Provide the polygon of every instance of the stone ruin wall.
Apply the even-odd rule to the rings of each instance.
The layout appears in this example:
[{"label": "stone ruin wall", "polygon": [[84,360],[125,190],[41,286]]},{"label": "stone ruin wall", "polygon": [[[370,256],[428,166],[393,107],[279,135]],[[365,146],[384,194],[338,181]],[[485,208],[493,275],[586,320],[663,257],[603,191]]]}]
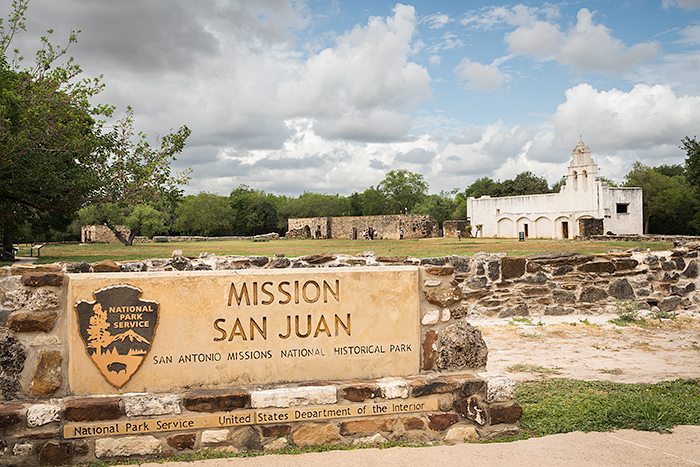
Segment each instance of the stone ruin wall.
[{"label": "stone ruin wall", "polygon": [[[176,255],[172,258],[128,262],[70,263],[32,267],[19,265],[0,269],[0,465],[60,465],[97,459],[154,458],[206,448],[231,452],[279,449],[291,443],[300,446],[323,444],[374,444],[392,439],[407,443],[487,438],[517,432],[522,410],[513,400],[514,384],[509,378],[485,372],[487,352],[479,331],[468,324],[470,318],[560,315],[582,316],[614,312],[618,300],[632,300],[644,311],[660,311],[699,318],[700,296],[697,290],[700,244],[691,243],[663,252],[649,252],[638,249],[601,254],[549,253],[521,257],[493,254],[416,259],[405,257],[378,257],[368,252],[361,256],[314,255],[297,258],[256,256],[187,258]],[[67,379],[66,306],[65,273],[136,271],[275,269],[329,267],[367,267],[396,264],[420,266],[421,300],[421,374],[411,377],[354,382],[328,381],[275,387],[217,388],[166,394],[124,394],[106,397],[71,396]],[[64,439],[62,427],[67,423],[116,420],[140,423],[161,416],[182,417],[272,406],[321,405],[337,408],[364,401],[376,403],[417,403],[435,399],[436,409],[423,413],[395,414],[354,419],[268,424],[234,428],[173,431],[130,436],[112,436]]]},{"label": "stone ruin wall", "polygon": [[430,238],[439,236],[438,224],[429,220],[429,215],[378,215],[376,216],[355,216],[288,219],[288,231],[284,237],[289,238],[306,238],[304,231],[307,226],[311,238],[317,238],[317,229],[320,225],[321,238],[350,239],[354,227],[357,231],[357,240],[362,239],[362,231],[371,228],[377,231],[379,239],[400,239],[400,230],[404,229],[404,239],[417,238]]},{"label": "stone ruin wall", "polygon": [[457,238],[457,230],[459,230],[462,238],[465,238],[471,236],[471,226],[470,221],[464,220],[447,220],[443,222],[443,236],[446,238]]}]

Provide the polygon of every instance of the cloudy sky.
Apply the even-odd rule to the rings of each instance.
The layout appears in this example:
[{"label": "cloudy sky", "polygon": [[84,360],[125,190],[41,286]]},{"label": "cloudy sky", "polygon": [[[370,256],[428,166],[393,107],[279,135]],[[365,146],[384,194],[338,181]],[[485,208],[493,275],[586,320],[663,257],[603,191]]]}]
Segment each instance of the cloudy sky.
[{"label": "cloudy sky", "polygon": [[[153,136],[187,125],[193,132],[174,169],[193,168],[193,179],[186,192],[208,191],[226,195],[241,183],[273,193],[296,196],[306,191],[345,195],[377,185],[389,170],[404,169],[424,175],[432,193],[465,187],[481,176],[504,180],[528,169],[554,183],[565,174],[571,153],[580,136],[590,146],[601,175],[620,182],[636,160],[648,165],[683,164],[684,154],[678,147],[682,137],[700,135],[700,0],[615,0],[513,3],[445,0],[424,0],[402,3],[380,0],[31,0],[27,16],[27,31],[15,40],[29,63],[45,29],[54,28],[54,42],[63,43],[71,30],[81,30],[78,43],[69,49],[88,77],[103,74],[106,87],[99,100],[116,106],[119,114],[130,104],[135,110],[137,128]],[[0,2],[0,15],[7,18],[10,1]]]}]

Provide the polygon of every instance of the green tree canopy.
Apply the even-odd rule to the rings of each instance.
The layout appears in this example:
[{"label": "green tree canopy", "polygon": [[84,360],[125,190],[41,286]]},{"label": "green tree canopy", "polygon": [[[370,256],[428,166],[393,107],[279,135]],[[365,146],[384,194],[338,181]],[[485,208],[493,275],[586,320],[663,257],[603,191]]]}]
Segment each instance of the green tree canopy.
[{"label": "green tree canopy", "polygon": [[625,186],[634,187],[641,187],[643,191],[643,203],[644,233],[685,234],[695,234],[697,230],[693,221],[693,216],[696,209],[696,201],[683,176],[669,176],[656,169],[644,165],[639,162],[635,162],[632,169],[625,177],[626,181]]},{"label": "green tree canopy", "polygon": [[379,184],[377,189],[382,192],[387,200],[389,207],[391,213],[400,213],[409,212],[427,195],[428,185],[424,180],[423,175],[414,173],[404,169],[390,171]]},{"label": "green tree canopy", "polygon": [[61,63],[69,46],[77,41],[76,32],[71,33],[66,47],[55,47],[49,40],[51,32],[41,38],[41,49],[37,52],[35,66],[25,69],[21,67],[22,58],[17,50],[11,64],[8,59],[8,51],[16,34],[25,29],[25,15],[29,0],[13,1],[13,10],[6,24],[0,20],[0,208],[4,234],[3,255],[12,249],[12,233],[16,225],[32,218],[56,214],[56,219],[69,218],[88,199],[95,195],[101,184],[101,174],[111,140],[102,134],[102,122],[98,117],[110,115],[112,109],[107,106],[91,106],[88,100],[102,90],[101,80],[76,80],[82,70],[69,59]]},{"label": "green tree canopy", "polygon": [[[258,235],[273,232],[278,230],[278,202],[275,196],[271,194],[267,194],[261,190],[255,190],[245,185],[241,185],[230,193],[228,200],[233,211],[234,223],[234,232],[238,235]],[[284,229],[286,230],[286,218]]]},{"label": "green tree canopy", "polygon": [[176,216],[175,229],[180,232],[205,236],[219,236],[233,234],[234,211],[227,198],[218,195],[205,192],[201,192],[196,195],[190,195],[183,198],[180,202],[175,211]]}]

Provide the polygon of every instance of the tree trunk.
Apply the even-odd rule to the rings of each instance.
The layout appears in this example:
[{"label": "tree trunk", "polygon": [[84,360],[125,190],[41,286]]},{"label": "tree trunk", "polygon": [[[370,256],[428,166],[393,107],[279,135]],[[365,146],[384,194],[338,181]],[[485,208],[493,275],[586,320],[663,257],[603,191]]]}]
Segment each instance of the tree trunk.
[{"label": "tree trunk", "polygon": [[3,261],[14,261],[15,257],[13,245],[12,240],[12,233],[9,226],[5,225],[3,231],[3,242],[2,251],[0,256]]}]

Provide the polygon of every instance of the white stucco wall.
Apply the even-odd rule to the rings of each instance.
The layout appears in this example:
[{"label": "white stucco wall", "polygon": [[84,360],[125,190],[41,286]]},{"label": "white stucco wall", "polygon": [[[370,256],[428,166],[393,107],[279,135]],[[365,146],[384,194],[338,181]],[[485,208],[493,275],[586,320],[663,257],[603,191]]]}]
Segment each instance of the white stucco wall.
[{"label": "white stucco wall", "polygon": [[[579,234],[578,221],[583,218],[595,218],[604,220],[604,230],[619,234],[643,234],[642,207],[642,189],[609,187],[601,181],[598,175],[597,167],[590,156],[590,150],[581,140],[574,150],[566,182],[559,193],[492,198],[490,197],[472,198],[467,199],[467,209],[472,225],[482,224],[483,237],[518,237],[520,232],[524,232],[527,238],[572,238]],[[618,205],[625,207],[618,210]]]}]

